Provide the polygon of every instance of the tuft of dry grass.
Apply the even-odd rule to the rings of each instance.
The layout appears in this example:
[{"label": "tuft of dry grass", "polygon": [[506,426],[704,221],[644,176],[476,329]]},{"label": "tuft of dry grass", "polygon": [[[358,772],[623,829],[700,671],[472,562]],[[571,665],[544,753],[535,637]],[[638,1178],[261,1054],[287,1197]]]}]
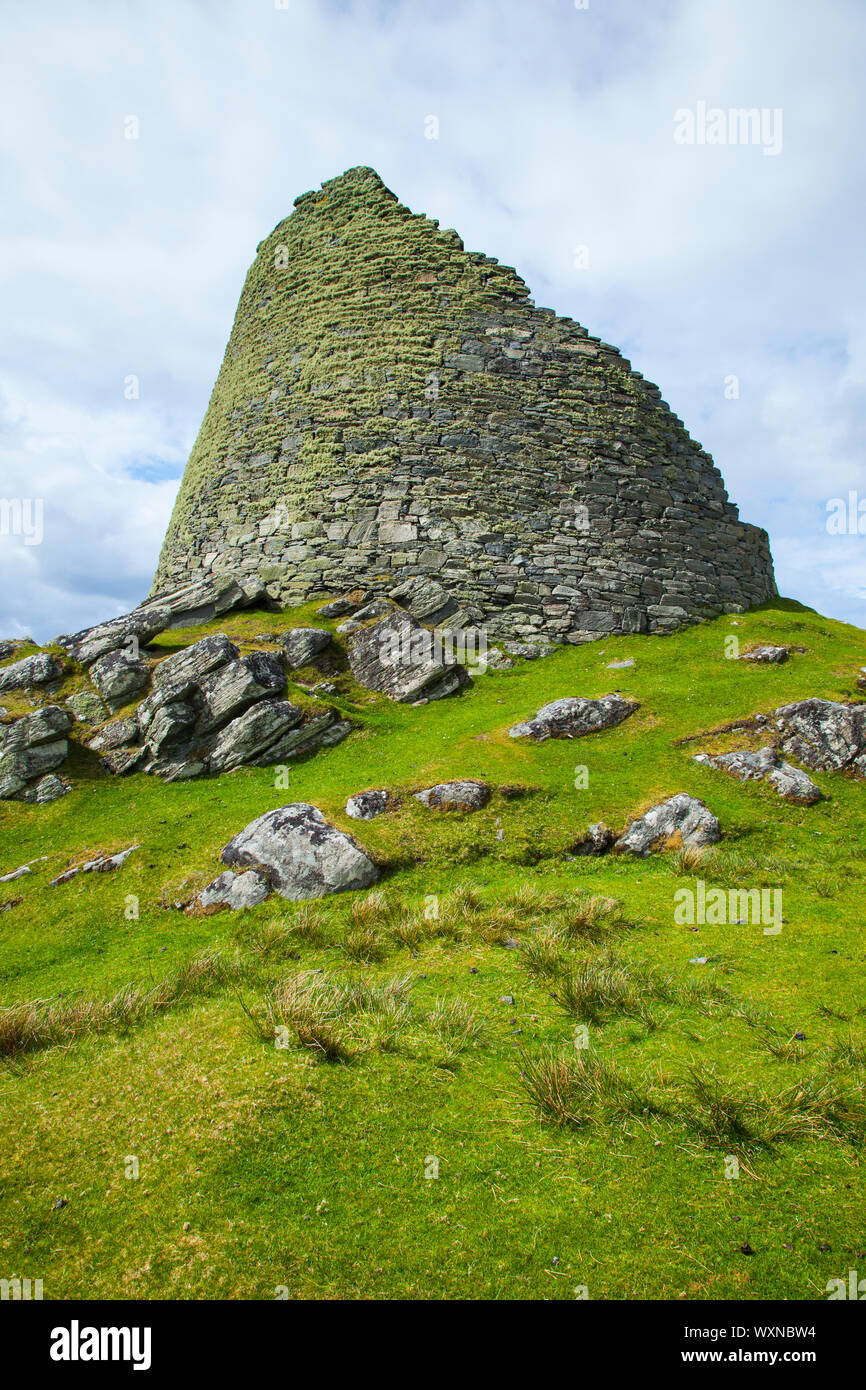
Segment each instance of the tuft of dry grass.
[{"label": "tuft of dry grass", "polygon": [[181,1003],[187,997],[206,994],[238,978],[243,972],[238,963],[226,961],[217,951],[209,950],[195,957],[154,985],[129,983],[110,996],[80,995],[68,1003],[62,999],[31,1001],[0,1009],[0,1056],[9,1057],[51,1046],[68,1044],[84,1036],[112,1031],[122,1032]]}]

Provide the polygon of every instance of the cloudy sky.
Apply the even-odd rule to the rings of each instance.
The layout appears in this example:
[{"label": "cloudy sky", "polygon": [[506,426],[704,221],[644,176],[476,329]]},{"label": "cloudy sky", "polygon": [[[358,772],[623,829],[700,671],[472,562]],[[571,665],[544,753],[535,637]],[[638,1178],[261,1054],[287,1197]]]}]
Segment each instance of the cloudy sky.
[{"label": "cloudy sky", "polygon": [[[255,244],[289,211],[295,196],[355,164],[372,164],[404,203],[457,229],[467,245],[517,267],[536,299],[621,347],[714,456],[742,516],[769,529],[781,592],[831,615],[866,627],[866,535],[828,533],[828,502],[866,502],[866,324],[863,256],[866,5],[856,0],[509,0],[116,0],[2,0],[0,7],[0,294],[0,496],[14,504],[0,515],[0,638],[31,633],[41,640],[124,611],[146,595],[183,466],[202,419]],[[742,108],[766,111],[766,125],[749,143],[701,143],[701,114]],[[694,143],[685,143],[685,111],[695,115]]]}]

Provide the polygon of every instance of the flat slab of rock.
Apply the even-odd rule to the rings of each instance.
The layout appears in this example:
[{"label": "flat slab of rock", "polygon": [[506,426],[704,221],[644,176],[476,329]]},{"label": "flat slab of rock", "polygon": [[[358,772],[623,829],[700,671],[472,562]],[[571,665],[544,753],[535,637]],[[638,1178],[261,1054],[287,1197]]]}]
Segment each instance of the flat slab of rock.
[{"label": "flat slab of rock", "polygon": [[364,820],[371,820],[386,812],[389,806],[389,792],[385,789],[373,789],[356,793],[346,801],[345,813],[352,818]]},{"label": "flat slab of rock", "polygon": [[265,585],[256,577],[226,572],[201,579],[175,589],[154,594],[138,611],[148,612],[155,607],[169,610],[168,628],[176,628],[200,625],[235,609],[248,607],[261,601],[265,595]]},{"label": "flat slab of rock", "polygon": [[208,756],[208,767],[213,772],[228,771],[262,757],[280,741],[281,737],[304,721],[304,710],[283,699],[267,699],[254,704],[220,731]]},{"label": "flat slab of rock", "polygon": [[596,732],[618,725],[639,708],[638,703],[630,701],[617,694],[609,694],[598,699],[589,699],[569,697],[554,701],[542,707],[530,721],[513,726],[509,731],[510,738],[528,737],[536,741],[543,741],[549,738],[577,737]]},{"label": "flat slab of rock", "polygon": [[671,840],[686,847],[702,848],[718,842],[721,837],[721,829],[717,819],[703,802],[685,793],[680,793],[654,806],[630,824],[613,846],[615,851],[647,856],[653,849],[667,847]]},{"label": "flat slab of rock", "polygon": [[270,894],[270,885],[264,876],[255,870],[249,870],[237,875],[232,870],[227,870],[220,875],[197,896],[197,904],[204,910],[227,907],[235,911],[255,906],[264,901]]},{"label": "flat slab of rock", "polygon": [[195,707],[197,711],[196,733],[201,735],[216,729],[255,701],[278,694],[286,688],[286,674],[280,659],[274,654],[257,651],[217,668],[198,680]]},{"label": "flat slab of rock", "polygon": [[127,703],[147,684],[149,677],[149,663],[126,648],[122,648],[106,653],[95,660],[90,667],[89,674],[100,695],[111,710],[117,709]]},{"label": "flat slab of rock", "polygon": [[742,653],[739,659],[748,662],[770,664],[780,664],[788,660],[789,653],[788,648],[781,646],[763,645]]},{"label": "flat slab of rock", "polygon": [[353,613],[371,598],[369,592],[364,590],[356,590],[330,601],[317,610],[323,617],[334,619]]},{"label": "flat slab of rock", "polygon": [[40,652],[0,668],[0,691],[26,688],[35,685],[41,685],[60,678],[63,674],[63,663],[55,654]]},{"label": "flat slab of rock", "polygon": [[425,576],[414,576],[389,591],[389,598],[410,612],[413,617],[422,624],[437,625],[457,612],[458,604],[451,594],[437,581]]},{"label": "flat slab of rock", "polygon": [[317,656],[328,647],[332,640],[331,634],[328,630],[319,628],[297,628],[281,634],[280,640],[289,669],[296,669],[307,665]]},{"label": "flat slab of rock", "polygon": [[240,654],[236,645],[223,633],[216,633],[208,636],[162,659],[153,671],[153,688],[163,690],[171,686],[177,688],[194,683],[217,668],[237,660]]},{"label": "flat slab of rock", "polygon": [[777,708],[774,713],[776,725],[783,735],[782,750],[813,770],[830,771],[849,769],[866,776],[866,703],[848,704],[812,698]]},{"label": "flat slab of rock", "polygon": [[741,781],[752,780],[764,780],[774,787],[778,795],[784,799],[801,804],[813,804],[822,798],[821,791],[805,772],[782,760],[776,750],[770,745],[756,751],[738,750],[714,756],[705,754],[695,755],[693,761],[718,768]]},{"label": "flat slab of rock", "polygon": [[87,666],[108,653],[125,648],[137,656],[136,646],[145,645],[168,627],[171,617],[170,608],[156,605],[146,610],[138,609],[129,613],[71,634],[61,635],[55,640],[75,661]]},{"label": "flat slab of rock", "polygon": [[402,703],[441,699],[471,682],[464,666],[450,660],[442,648],[437,648],[433,635],[415,621],[410,614],[385,601],[386,611],[350,634],[348,646],[349,664],[358,683]]},{"label": "flat slab of rock", "polygon": [[81,874],[85,874],[93,872],[110,872],[120,868],[129,856],[140,845],[136,844],[113,855],[107,856],[99,856],[82,864],[74,866],[49,881],[49,886],[56,886],[70,881]]},{"label": "flat slab of rock", "polygon": [[126,746],[134,743],[138,735],[138,725],[136,720],[132,718],[126,718],[111,721],[103,725],[89,741],[87,745],[89,749],[100,753]]},{"label": "flat slab of rock", "polygon": [[251,868],[262,872],[276,893],[289,900],[304,900],[349,890],[369,887],[379,879],[379,870],[365,853],[349,836],[327,823],[319,810],[311,804],[301,802],[287,805],[265,813],[247,826],[224,847],[221,857],[223,863],[231,867]]},{"label": "flat slab of rock", "polygon": [[475,810],[483,807],[490,801],[491,789],[487,784],[474,780],[457,780],[438,784],[414,794],[414,798],[430,809],[442,809]]},{"label": "flat slab of rock", "polygon": [[556,650],[555,646],[545,643],[507,641],[503,643],[505,651],[511,655],[527,660],[536,660],[549,655]]}]

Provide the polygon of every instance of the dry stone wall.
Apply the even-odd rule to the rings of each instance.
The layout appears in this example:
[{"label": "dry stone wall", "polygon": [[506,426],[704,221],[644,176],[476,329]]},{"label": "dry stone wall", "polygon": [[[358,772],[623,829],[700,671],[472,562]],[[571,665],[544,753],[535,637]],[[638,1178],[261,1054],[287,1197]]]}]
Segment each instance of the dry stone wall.
[{"label": "dry stone wall", "polygon": [[441,584],[450,621],[484,623],[491,636],[582,642],[610,632],[666,631],[700,618],[762,602],[776,593],[766,532],[741,522],[716,467],[651,385],[612,347],[551,310],[534,306],[517,272],[481,254],[467,254],[458,235],[403,207],[372,170],[359,167],[296,200],[295,211],[261,244],[245,284],[222,368],[183,480],[154,581],[154,593],[227,571],[263,581],[270,596],[285,605],[359,586],[381,593],[418,576]]}]

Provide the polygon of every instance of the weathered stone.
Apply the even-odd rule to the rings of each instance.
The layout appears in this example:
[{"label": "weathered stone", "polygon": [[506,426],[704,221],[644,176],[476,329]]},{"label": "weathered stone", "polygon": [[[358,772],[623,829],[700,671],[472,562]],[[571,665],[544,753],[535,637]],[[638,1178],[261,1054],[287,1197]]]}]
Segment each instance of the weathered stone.
[{"label": "weathered stone", "polygon": [[279,896],[293,900],[315,898],[341,891],[368,887],[378,880],[379,872],[370,859],[350,837],[327,823],[319,810],[308,803],[293,803],[266,813],[255,820],[229,842],[221,854],[223,864],[261,870]]},{"label": "weathered stone", "polygon": [[719,822],[703,802],[685,793],[679,793],[667,800],[654,806],[640,817],[632,821],[613,846],[614,851],[645,855],[656,849],[669,847],[671,842],[687,847],[702,848],[718,842],[721,837]]},{"label": "weathered stone", "polygon": [[164,658],[153,670],[154,689],[181,688],[187,684],[196,682],[215,669],[239,658],[239,649],[223,632],[208,636]]},{"label": "weathered stone", "polygon": [[45,684],[60,678],[63,673],[63,663],[55,654],[40,652],[0,668],[0,691],[10,690]]},{"label": "weathered stone", "polygon": [[364,590],[356,590],[351,593],[330,601],[317,610],[321,616],[332,619],[345,616],[356,611],[360,607],[369,599],[369,593]]},{"label": "weathered stone", "polygon": [[67,731],[74,722],[71,712],[59,706],[46,706],[0,729],[0,799],[30,798],[31,784],[52,772],[64,761],[68,752],[68,744],[65,738],[57,737]]},{"label": "weathered stone", "polygon": [[822,793],[815,783],[801,770],[782,760],[773,746],[766,746],[756,751],[740,750],[713,756],[705,754],[695,755],[694,761],[720,769],[741,781],[752,780],[765,780],[771,784],[781,798],[797,803],[812,804],[822,798]]},{"label": "weathered stone", "polygon": [[296,669],[307,665],[331,643],[331,634],[328,630],[316,628],[296,628],[281,635],[281,643],[289,669]]},{"label": "weathered stone", "polygon": [[511,655],[527,660],[536,660],[549,655],[556,649],[549,644],[542,643],[512,642],[504,642],[505,651]]},{"label": "weathered stone", "polygon": [[577,737],[596,732],[618,725],[640,707],[637,702],[629,701],[617,694],[609,694],[598,699],[567,697],[552,702],[542,707],[531,721],[513,726],[509,731],[510,738],[530,737],[537,742],[552,738]]},{"label": "weathered stone", "polygon": [[138,611],[149,612],[153,607],[169,609],[168,627],[175,628],[194,626],[210,621],[234,609],[248,607],[261,601],[265,595],[265,586],[257,577],[226,572],[193,578],[192,582],[155,595]]},{"label": "weathered stone", "polygon": [[484,807],[490,799],[491,791],[487,784],[474,780],[458,780],[435,785],[418,793],[414,794],[414,798],[429,808],[449,810],[453,809],[464,810],[475,810]]},{"label": "weathered stone", "polygon": [[94,736],[89,740],[87,745],[92,751],[101,752],[112,750],[134,743],[138,735],[138,725],[136,720],[132,718],[125,718],[112,721],[103,725]]},{"label": "weathered stone", "polygon": [[130,701],[136,693],[146,685],[149,677],[149,666],[147,661],[122,648],[107,653],[97,658],[90,667],[90,677],[108,707],[114,711]]},{"label": "weathered stone", "polygon": [[221,729],[208,756],[208,767],[213,772],[224,772],[248,763],[265,755],[266,751],[278,743],[282,735],[302,722],[303,710],[287,701],[278,699],[266,699],[256,703]]},{"label": "weathered stone", "polygon": [[345,808],[346,814],[352,818],[364,820],[371,820],[386,812],[389,804],[389,792],[380,788],[356,793],[347,800]]},{"label": "weathered stone", "polygon": [[197,717],[196,732],[200,735],[214,730],[257,700],[278,694],[286,688],[286,674],[281,662],[274,654],[257,651],[222,666],[203,677],[198,683],[196,699]]},{"label": "weathered stone", "polygon": [[866,776],[866,704],[845,704],[817,698],[812,698],[777,708],[774,713],[777,728],[782,732],[782,750],[813,770],[830,771],[849,769]]},{"label": "weathered stone", "polygon": [[449,659],[448,654],[436,646],[433,635],[423,628],[404,610],[389,605],[385,614],[351,634],[348,645],[349,663],[355,679],[366,688],[380,692],[399,702],[414,702],[421,699],[434,700],[455,692],[471,681],[464,667]]},{"label": "weathered stone", "polygon": [[228,869],[220,875],[197,896],[197,905],[204,910],[222,907],[227,907],[234,911],[255,906],[262,902],[269,896],[270,886],[265,876],[252,869],[238,875]]},{"label": "weathered stone", "polygon": [[144,747],[122,747],[107,751],[99,761],[106,771],[113,775],[126,775],[140,769],[149,756],[149,750]]},{"label": "weathered stone", "polygon": [[55,774],[51,773],[43,777],[36,783],[28,787],[22,796],[22,800],[36,804],[48,804],[62,798],[70,791],[70,787],[66,784]]},{"label": "weathered stone", "polygon": [[81,874],[85,874],[93,872],[111,872],[121,867],[132,852],[141,846],[135,844],[124,850],[109,856],[100,856],[73,867],[61,873],[49,882],[49,886],[56,886],[70,881]]},{"label": "weathered stone", "polygon": [[63,647],[76,662],[88,666],[107,653],[126,648],[131,656],[137,657],[139,646],[145,645],[169,625],[171,614],[167,606],[155,605],[145,610],[140,609],[72,634],[62,635],[56,639],[57,644]]},{"label": "weathered stone", "polygon": [[84,690],[75,693],[66,700],[66,705],[73,713],[78,723],[101,724],[105,719],[108,712],[104,702],[98,694],[93,691]]},{"label": "weathered stone", "polygon": [[606,853],[614,843],[615,837],[614,832],[603,822],[591,823],[586,833],[574,847],[574,854],[578,856],[597,856]]},{"label": "weathered stone", "polygon": [[788,660],[789,653],[788,648],[782,646],[762,645],[742,653],[739,659],[747,662],[771,664],[780,664]]}]

